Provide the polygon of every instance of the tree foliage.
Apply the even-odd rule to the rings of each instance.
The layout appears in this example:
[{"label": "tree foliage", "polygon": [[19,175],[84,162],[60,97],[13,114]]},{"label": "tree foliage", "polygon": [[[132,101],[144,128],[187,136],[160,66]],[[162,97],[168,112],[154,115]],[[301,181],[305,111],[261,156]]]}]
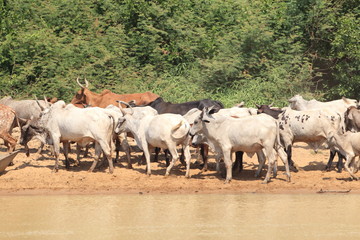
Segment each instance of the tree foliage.
[{"label": "tree foliage", "polygon": [[68,102],[78,88],[75,80],[78,76],[89,81],[91,91],[100,92],[106,88],[117,93],[127,93],[153,91],[169,101],[180,102],[204,98],[221,99],[228,107],[244,100],[248,105],[273,102],[279,105],[285,105],[288,98],[295,94],[302,94],[307,97],[315,97],[329,100],[343,96],[359,98],[360,32],[360,9],[358,0],[227,0],[156,0],[101,0],[97,1],[73,0],[1,0],[0,8],[0,96],[9,95],[18,98],[31,98],[35,95],[55,96]]}]

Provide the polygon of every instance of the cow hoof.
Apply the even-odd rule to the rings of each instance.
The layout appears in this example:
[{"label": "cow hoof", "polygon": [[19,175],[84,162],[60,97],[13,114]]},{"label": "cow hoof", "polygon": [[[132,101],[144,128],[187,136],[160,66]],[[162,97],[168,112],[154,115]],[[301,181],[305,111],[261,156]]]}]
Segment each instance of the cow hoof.
[{"label": "cow hoof", "polygon": [[229,184],[231,180],[225,180],[224,184]]},{"label": "cow hoof", "polygon": [[185,177],[189,179],[190,178],[192,177],[189,175],[185,175]]},{"label": "cow hoof", "polygon": [[290,166],[290,171],[296,172],[300,171],[294,166]]},{"label": "cow hoof", "polygon": [[262,183],[263,184],[268,184],[270,180],[265,179]]}]

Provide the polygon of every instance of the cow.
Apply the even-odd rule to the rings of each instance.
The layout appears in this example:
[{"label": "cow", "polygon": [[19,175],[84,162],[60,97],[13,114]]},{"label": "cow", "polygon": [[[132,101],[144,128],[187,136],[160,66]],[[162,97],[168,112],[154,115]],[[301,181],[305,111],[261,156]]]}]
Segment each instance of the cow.
[{"label": "cow", "polygon": [[[130,152],[130,147],[127,140],[127,136],[134,138],[132,137],[134,137],[130,131],[126,132],[124,132],[115,137],[116,150],[116,154],[115,161],[117,161],[119,157],[120,142],[123,150],[126,154],[128,163],[127,168],[132,170],[132,166]],[[157,115],[157,111],[154,109],[150,107],[143,107],[139,108],[135,107],[136,108],[128,109],[124,109],[125,112],[129,113],[133,113],[133,116],[138,119],[141,119],[146,116],[152,116]],[[123,115],[119,108],[113,105],[110,105],[105,108],[107,109],[111,109],[118,112],[119,114]]]},{"label": "cow", "polygon": [[[308,143],[316,152],[320,146],[327,141],[329,134],[334,131],[338,132],[342,132],[342,120],[341,116],[337,113],[332,112],[328,112],[326,109],[322,110],[314,110],[300,111],[294,110],[290,108],[285,108],[284,112],[279,115],[279,119],[280,137],[287,154],[289,163],[293,166],[295,166],[291,158],[292,154],[292,144],[296,142],[303,142]],[[297,169],[293,170],[297,172]],[[330,149],[333,151],[335,149]]]},{"label": "cow", "polygon": [[[245,116],[256,115],[256,110],[252,108],[247,108],[241,107],[244,105],[243,102],[232,108],[223,108],[214,113],[214,116],[225,116],[235,118],[240,118]],[[243,152],[239,151],[236,154],[236,159],[233,167],[233,171],[241,172],[243,168]],[[185,114],[184,116],[191,125],[193,124],[196,118],[200,115],[202,111],[194,108]],[[205,144],[208,145],[212,142],[207,141],[206,137],[202,135],[203,136],[194,137],[192,141],[193,146],[197,147],[201,144]],[[202,171],[206,171],[208,167],[208,163],[207,158],[203,158],[204,164]],[[217,172],[219,172],[219,158],[222,156],[218,155],[216,159],[217,165]],[[213,150],[215,148],[211,147]]]},{"label": "cow", "polygon": [[355,158],[356,156],[360,156],[360,132],[352,133],[354,132],[347,131],[347,132],[343,134],[339,134],[335,132],[331,135],[330,135],[328,140],[330,145],[335,146],[341,153],[341,154],[345,156],[346,160],[344,167],[349,174],[352,179],[358,180],[358,177],[354,175],[354,170],[358,170],[354,168],[350,169],[350,165],[355,165]]},{"label": "cow", "polygon": [[[109,163],[109,172],[113,173],[114,169],[111,157],[112,142],[115,126],[118,124],[117,121],[122,115],[110,109],[105,109],[96,107],[88,108],[78,108],[71,104],[66,105],[64,101],[59,101],[43,111],[40,119],[37,120],[36,123],[31,124],[29,129],[33,129],[35,132],[47,134],[49,143],[53,145],[56,161],[53,171],[58,171],[59,153],[60,147],[59,145],[62,141],[64,145],[64,152],[66,163],[66,168],[70,168],[67,157],[68,145],[70,141],[74,141],[82,146],[86,146],[89,142],[95,141],[95,152],[96,156],[92,165],[88,171],[93,171],[99,159],[101,153],[103,152]],[[24,138],[26,138],[29,132],[29,131],[24,133]]]},{"label": "cow", "polygon": [[347,131],[358,132],[360,131],[360,109],[357,107],[352,106],[348,108],[345,114],[345,121],[346,129]]},{"label": "cow", "polygon": [[302,96],[298,95],[295,95],[295,96],[289,99],[290,106],[289,107],[295,110],[299,110],[299,111],[303,110],[318,109],[330,108],[335,111],[340,113],[344,113],[348,107],[352,106],[356,107],[358,103],[357,100],[347,98],[343,97],[340,99],[327,102],[323,102],[313,99],[309,101],[305,100]]},{"label": "cow", "polygon": [[214,110],[215,112],[225,107],[223,105],[221,102],[214,100],[206,99],[200,100],[181,103],[176,103],[166,102],[160,97],[155,100],[147,105],[152,107],[157,110],[158,113],[161,114],[166,113],[170,113],[184,115],[190,110],[194,108],[201,110],[205,107],[209,107],[214,106]]},{"label": "cow", "polygon": [[[33,100],[29,99],[25,100],[16,100],[14,99],[10,96],[6,96],[0,100],[0,104],[3,104],[12,108],[15,112],[19,120],[20,126],[19,124],[20,129],[22,127],[31,119],[39,118],[42,110],[48,106],[48,104],[51,104],[57,101],[57,98],[47,99],[49,98],[44,97],[44,100]],[[44,139],[39,138],[41,145],[38,149],[36,153],[36,154],[40,154],[41,151],[44,145]],[[28,156],[31,154],[27,145],[25,145],[26,155]]]},{"label": "cow", "polygon": [[261,105],[255,104],[258,110],[257,111],[258,114],[264,113],[269,115],[273,117],[274,119],[278,119],[279,113],[280,115],[283,111],[282,109],[276,108],[272,108],[272,104],[268,105]]},{"label": "cow", "polygon": [[[215,112],[225,107],[223,105],[221,102],[215,100],[207,99],[200,100],[181,103],[176,103],[166,102],[160,97],[145,106],[149,106],[157,110],[158,114],[170,113],[184,115],[191,110],[195,108],[201,110],[205,107],[209,107],[213,106]],[[207,162],[208,149],[207,145],[202,144],[200,147],[202,156],[204,163]],[[155,149],[155,162],[158,158],[159,149]],[[207,171],[207,166],[208,165],[204,164],[203,171]],[[167,157],[167,152],[165,149],[165,153]],[[183,161],[181,156],[180,160]]]},{"label": "cow", "polygon": [[77,83],[81,88],[75,95],[72,99],[71,103],[78,107],[87,106],[97,107],[104,108],[111,104],[118,106],[116,100],[120,100],[126,102],[134,100],[137,104],[142,105],[149,104],[160,96],[151,92],[140,93],[126,94],[118,94],[114,93],[109,90],[105,89],[99,94],[96,93],[89,90],[88,87],[89,83],[85,78],[85,86],[79,83],[79,78],[76,79]]},{"label": "cow", "polygon": [[11,134],[14,127],[19,125],[20,124],[15,112],[11,107],[1,104],[0,105],[0,136],[4,141],[4,143],[7,147],[7,151],[12,153],[16,146],[17,142],[17,141]]},{"label": "cow", "polygon": [[271,173],[276,161],[276,154],[278,154],[284,163],[286,170],[287,180],[290,181],[290,175],[289,168],[285,153],[280,143],[279,137],[278,122],[268,115],[258,115],[236,118],[222,116],[214,117],[211,108],[204,108],[199,116],[194,122],[190,130],[190,135],[193,136],[200,133],[204,134],[207,140],[212,142],[216,153],[220,154],[223,156],[226,169],[226,178],[225,183],[229,183],[232,178],[232,166],[231,153],[235,151],[241,151],[249,153],[257,153],[260,163],[256,174],[259,175],[266,157],[269,159],[268,170],[263,183],[269,183]]},{"label": "cow", "polygon": [[188,134],[190,126],[184,117],[178,114],[173,114],[147,115],[139,119],[134,114],[134,112],[128,113],[122,108],[120,103],[127,105],[126,103],[119,101],[119,109],[123,112],[124,116],[119,120],[119,124],[116,129],[117,133],[125,131],[131,131],[139,148],[141,148],[145,155],[147,167],[147,175],[151,176],[150,155],[151,150],[156,147],[164,149],[168,149],[172,157],[172,160],[166,170],[165,176],[169,175],[170,171],[179,157],[176,147],[178,145],[182,145],[185,157],[186,167],[186,172],[185,176],[189,178],[190,176],[190,161],[191,157],[189,147],[190,136]]},{"label": "cow", "polygon": [[[343,97],[341,99],[325,102],[318,101],[314,99],[307,101],[303,97],[299,95],[295,95],[295,96],[289,99],[290,108],[301,111],[303,110],[320,109],[324,111],[330,112],[330,116],[333,116],[335,114],[339,114],[343,117],[348,108],[352,106],[356,107],[358,104],[357,100],[347,98]],[[336,150],[331,150],[329,159],[327,164],[325,170],[330,171],[333,160],[336,154]],[[343,157],[338,152],[339,159],[337,164],[338,172],[342,172],[342,161]],[[343,120],[345,125],[344,118]],[[345,129],[342,130],[345,131]]]}]

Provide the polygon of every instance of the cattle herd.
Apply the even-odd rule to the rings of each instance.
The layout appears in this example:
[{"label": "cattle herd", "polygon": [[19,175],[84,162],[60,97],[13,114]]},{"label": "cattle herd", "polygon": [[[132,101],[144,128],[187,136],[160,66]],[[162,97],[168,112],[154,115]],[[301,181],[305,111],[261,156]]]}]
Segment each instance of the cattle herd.
[{"label": "cattle herd", "polygon": [[[355,174],[359,167],[354,158],[360,154],[360,112],[357,100],[345,98],[327,102],[312,100],[308,101],[297,95],[289,99],[290,107],[276,108],[271,105],[256,105],[256,108],[245,108],[243,103],[231,108],[225,108],[221,102],[207,99],[175,104],[165,101],[158,95],[150,92],[119,95],[106,90],[99,94],[92,92],[88,89],[88,82],[85,78],[85,86],[76,79],[81,88],[75,95],[69,104],[57,99],[31,100],[15,100],[10,97],[5,97],[0,100],[0,136],[10,152],[14,150],[17,142],[24,146],[28,157],[29,153],[28,142],[34,138],[40,139],[42,145],[37,152],[40,152],[44,144],[51,145],[56,160],[54,171],[59,169],[60,146],[62,142],[66,168],[70,167],[68,156],[71,142],[77,145],[77,165],[80,158],[80,149],[93,143],[95,150],[95,157],[89,171],[93,171],[101,159],[108,164],[110,174],[114,171],[112,152],[116,151],[115,161],[118,161],[120,148],[126,153],[128,168],[132,168],[130,150],[127,138],[133,138],[146,160],[146,174],[151,175],[150,155],[155,148],[155,162],[161,148],[166,155],[167,168],[166,177],[179,158],[186,166],[186,177],[190,177],[190,145],[199,147],[204,162],[203,170],[207,170],[208,152],[209,147],[215,154],[216,170],[220,172],[220,160],[224,161],[226,174],[225,183],[231,182],[233,171],[242,169],[242,157],[244,152],[251,155],[256,153],[259,164],[254,176],[259,176],[268,158],[268,165],[264,183],[268,182],[272,176],[276,177],[278,156],[285,165],[287,180],[291,179],[290,170],[297,171],[296,165],[292,159],[292,145],[296,142],[305,142],[316,151],[323,144],[329,148],[330,156],[326,169],[329,169],[336,154],[340,157],[337,166],[339,173],[344,167],[352,179],[359,179]],[[20,127],[21,131],[19,140],[15,139],[11,134],[14,127]],[[345,165],[341,163],[345,158]]]}]

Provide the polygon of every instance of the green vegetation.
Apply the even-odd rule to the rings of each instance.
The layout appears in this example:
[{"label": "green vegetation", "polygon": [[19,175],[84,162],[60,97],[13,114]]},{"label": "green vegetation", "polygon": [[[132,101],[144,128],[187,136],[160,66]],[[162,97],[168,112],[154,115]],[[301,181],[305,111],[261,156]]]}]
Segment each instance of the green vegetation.
[{"label": "green vegetation", "polygon": [[358,0],[183,0],[44,0],[0,0],[0,96],[9,95],[18,98],[32,98],[34,94],[40,97],[44,94],[69,101],[79,88],[75,81],[78,76],[89,81],[91,90],[99,93],[106,88],[117,93],[127,93],[153,91],[169,101],[178,102],[207,98],[221,100],[227,107],[243,101],[250,107],[255,103],[274,103],[281,107],[287,103],[287,99],[296,94],[302,94],[305,98],[334,99],[344,96],[359,99],[360,83],[360,5]]}]

